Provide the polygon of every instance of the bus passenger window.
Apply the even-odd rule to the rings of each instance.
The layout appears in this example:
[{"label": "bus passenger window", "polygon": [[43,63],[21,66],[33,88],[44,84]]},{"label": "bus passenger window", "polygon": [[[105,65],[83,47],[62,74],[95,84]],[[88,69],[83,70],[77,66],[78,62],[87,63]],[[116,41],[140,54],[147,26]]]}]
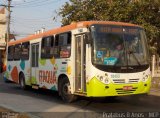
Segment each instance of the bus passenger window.
[{"label": "bus passenger window", "polygon": [[57,47],[60,59],[61,58],[69,58],[71,53],[71,32],[66,32],[68,33],[63,33],[56,36],[55,46],[56,44],[56,47],[58,43],[58,47]]},{"label": "bus passenger window", "polygon": [[14,46],[9,46],[8,49],[8,61],[12,61],[14,58]]},{"label": "bus passenger window", "polygon": [[54,56],[55,58],[59,58],[59,47],[58,46],[54,46],[53,51]]},{"label": "bus passenger window", "polygon": [[59,42],[59,35],[56,35],[55,37],[53,50],[54,56],[55,58],[59,58],[59,44],[58,46]]},{"label": "bus passenger window", "polygon": [[15,44],[15,51],[14,56],[14,60],[20,60],[21,47],[21,44],[17,44],[16,46]]},{"label": "bus passenger window", "polygon": [[56,35],[55,37],[55,41],[54,46],[58,46],[58,45],[59,41],[58,43],[59,39],[59,35]]},{"label": "bus passenger window", "polygon": [[24,42],[26,43],[22,43],[21,50],[22,50],[21,53],[21,59],[24,60],[29,60],[29,46],[30,46],[29,42]]},{"label": "bus passenger window", "polygon": [[42,38],[41,52],[41,58],[45,59],[49,59],[53,57],[54,52],[53,51],[53,45],[54,37],[53,36],[50,36]]}]

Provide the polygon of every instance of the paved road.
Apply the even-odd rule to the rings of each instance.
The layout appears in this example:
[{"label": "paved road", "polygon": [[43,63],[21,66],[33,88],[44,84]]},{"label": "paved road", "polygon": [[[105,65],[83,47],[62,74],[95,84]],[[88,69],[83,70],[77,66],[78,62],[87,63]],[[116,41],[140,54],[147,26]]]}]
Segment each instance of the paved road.
[{"label": "paved road", "polygon": [[68,104],[63,102],[56,92],[47,91],[41,90],[29,90],[25,91],[20,89],[19,85],[17,85],[13,83],[4,83],[1,77],[0,79],[0,106],[19,112],[65,112],[71,113],[78,112],[86,112],[90,111],[97,112],[123,112],[121,111],[129,112],[127,111],[136,112],[147,112],[160,111],[160,95],[153,94],[148,96],[133,96],[119,97],[114,100],[112,100],[106,99],[106,100],[81,98],[77,101],[73,103]]}]

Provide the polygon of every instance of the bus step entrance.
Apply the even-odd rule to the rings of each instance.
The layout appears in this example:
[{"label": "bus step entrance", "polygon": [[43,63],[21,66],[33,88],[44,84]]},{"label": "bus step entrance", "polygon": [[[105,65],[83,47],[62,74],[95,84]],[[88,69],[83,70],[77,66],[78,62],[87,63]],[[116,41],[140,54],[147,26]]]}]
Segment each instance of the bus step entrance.
[{"label": "bus step entrance", "polygon": [[86,96],[88,94],[85,92],[78,91],[74,93],[75,95]]},{"label": "bus step entrance", "polygon": [[32,88],[35,89],[39,89],[39,85],[32,85]]}]

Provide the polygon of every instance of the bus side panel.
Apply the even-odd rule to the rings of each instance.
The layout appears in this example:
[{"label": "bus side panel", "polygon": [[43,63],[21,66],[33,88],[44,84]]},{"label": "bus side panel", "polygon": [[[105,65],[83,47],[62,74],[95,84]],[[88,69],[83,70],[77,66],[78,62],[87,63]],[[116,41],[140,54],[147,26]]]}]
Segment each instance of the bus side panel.
[{"label": "bus side panel", "polygon": [[19,68],[17,66],[17,61],[8,61],[7,64],[7,70],[4,76],[9,80],[14,82],[19,83]]},{"label": "bus side panel", "polygon": [[38,74],[39,83],[39,87],[41,88],[50,89],[57,90],[56,81],[56,75],[55,75],[57,72],[57,64],[56,66],[54,57],[51,59],[39,59],[39,67],[37,75]]},{"label": "bus side panel", "polygon": [[54,57],[50,59],[40,59],[39,62],[39,71],[38,69],[39,76],[38,74],[39,80],[39,87],[42,88],[53,90],[57,91],[58,90],[57,86],[58,82],[58,77],[63,74],[64,75],[66,75],[70,80],[71,70],[71,66],[69,66],[67,60],[69,59],[55,59]]},{"label": "bus side panel", "polygon": [[17,61],[8,61],[7,64],[7,69],[4,75],[5,78],[9,80],[14,82],[19,83],[19,76],[21,72],[23,73],[25,77],[25,81],[26,85],[31,85],[30,80],[30,65],[29,67],[30,63],[31,62],[23,60],[19,60]]},{"label": "bus side panel", "polygon": [[19,64],[19,71],[20,69],[19,73],[20,75],[20,71],[23,75],[24,73],[25,79],[25,84],[30,86],[31,84],[31,78],[30,77],[31,73],[30,64],[30,60],[21,60]]}]

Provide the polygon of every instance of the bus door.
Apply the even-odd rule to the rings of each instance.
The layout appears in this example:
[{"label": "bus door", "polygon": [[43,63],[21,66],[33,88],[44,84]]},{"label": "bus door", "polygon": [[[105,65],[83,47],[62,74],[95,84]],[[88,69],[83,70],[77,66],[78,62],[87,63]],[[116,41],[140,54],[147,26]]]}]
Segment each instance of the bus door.
[{"label": "bus door", "polygon": [[38,79],[39,81],[38,76],[38,70],[39,64],[38,66],[39,52],[39,43],[35,43],[37,44],[32,44],[31,47],[31,84],[34,85],[38,85],[39,82]]},{"label": "bus door", "polygon": [[76,92],[78,92],[85,93],[86,91],[86,72],[85,68],[86,64],[86,48],[84,40],[84,34],[80,35],[76,35],[75,46],[75,88]]}]

